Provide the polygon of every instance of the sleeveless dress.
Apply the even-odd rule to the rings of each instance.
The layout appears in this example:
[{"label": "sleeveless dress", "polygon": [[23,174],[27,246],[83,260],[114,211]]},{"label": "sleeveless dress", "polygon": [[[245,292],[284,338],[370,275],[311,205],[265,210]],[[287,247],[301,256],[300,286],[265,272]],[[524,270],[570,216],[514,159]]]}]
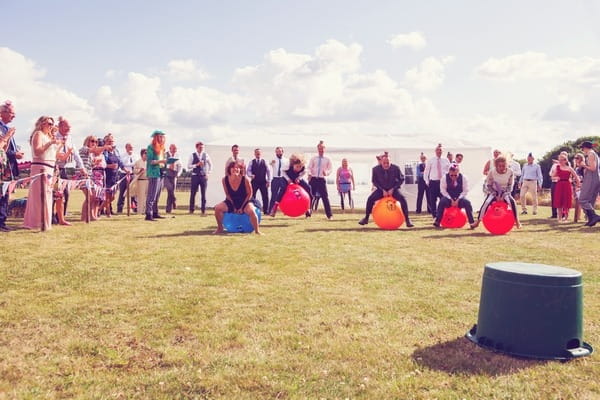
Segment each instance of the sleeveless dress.
[{"label": "sleeveless dress", "polygon": [[227,200],[229,199],[224,200],[228,207],[228,212],[233,212],[237,209],[243,209],[249,202],[245,202],[247,195],[245,180],[243,177],[237,190],[233,190],[232,186],[231,186],[227,177],[225,177],[225,183],[227,190],[228,194],[232,201]]},{"label": "sleeveless dress", "polygon": [[351,185],[352,179],[351,181],[352,174],[351,170],[349,168],[347,169],[340,168],[339,172],[339,176],[340,192],[343,193],[347,193],[351,191],[352,183]]},{"label": "sleeveless dress", "polygon": [[[24,216],[23,227],[31,229],[41,228],[44,221],[47,229],[51,229],[53,196],[53,187],[45,176],[53,177],[56,161],[57,145],[52,145],[40,156],[36,156],[32,148],[33,157],[30,171],[30,176],[41,175],[36,177],[29,189],[25,213]],[[41,145],[44,146],[53,139],[39,130],[35,135],[42,135]],[[42,181],[44,184],[44,202],[42,202]]]},{"label": "sleeveless dress", "polygon": [[573,195],[572,186],[569,180],[571,174],[569,170],[563,170],[559,167],[557,167],[557,174],[560,180],[555,184],[555,189],[553,205],[554,208],[572,208],[572,199]]}]

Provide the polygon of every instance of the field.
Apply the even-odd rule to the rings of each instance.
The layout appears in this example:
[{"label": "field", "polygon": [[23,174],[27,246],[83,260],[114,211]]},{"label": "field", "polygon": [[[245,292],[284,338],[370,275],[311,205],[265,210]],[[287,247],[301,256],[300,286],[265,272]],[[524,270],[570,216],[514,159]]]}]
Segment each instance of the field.
[{"label": "field", "polygon": [[[331,222],[320,212],[310,219],[266,218],[261,226],[265,236],[246,234],[212,235],[215,218],[188,214],[183,200],[173,216],[157,222],[144,222],[141,216],[119,215],[87,225],[76,221],[72,227],[56,227],[45,233],[18,230],[2,235],[0,269],[0,399],[69,398],[102,399],[171,398],[284,399],[596,399],[600,398],[600,363],[596,354],[566,363],[519,359],[482,350],[463,337],[477,320],[483,268],[490,261],[517,261],[565,266],[584,273],[584,341],[600,347],[600,272],[598,264],[598,228],[583,228],[581,223],[560,225],[549,219],[549,208],[541,208],[540,215],[523,217],[523,228],[504,236],[491,236],[484,230],[434,230],[427,215],[414,216],[415,228],[383,232],[372,223],[362,228],[357,222],[361,215],[336,211]],[[69,208],[71,222],[78,220],[81,195],[76,192]],[[186,192],[177,197],[187,200]]]}]

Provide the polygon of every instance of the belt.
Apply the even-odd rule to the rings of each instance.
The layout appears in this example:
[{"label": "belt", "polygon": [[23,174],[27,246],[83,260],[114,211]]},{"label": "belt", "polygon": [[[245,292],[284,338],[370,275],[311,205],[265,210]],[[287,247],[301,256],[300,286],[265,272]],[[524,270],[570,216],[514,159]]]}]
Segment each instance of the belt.
[{"label": "belt", "polygon": [[138,181],[145,181],[148,179],[144,179],[138,178]]},{"label": "belt", "polygon": [[537,179],[523,179],[526,181],[537,181]]},{"label": "belt", "polygon": [[40,165],[48,167],[54,169],[55,167],[56,166],[47,163],[41,162],[31,162],[31,165]]}]

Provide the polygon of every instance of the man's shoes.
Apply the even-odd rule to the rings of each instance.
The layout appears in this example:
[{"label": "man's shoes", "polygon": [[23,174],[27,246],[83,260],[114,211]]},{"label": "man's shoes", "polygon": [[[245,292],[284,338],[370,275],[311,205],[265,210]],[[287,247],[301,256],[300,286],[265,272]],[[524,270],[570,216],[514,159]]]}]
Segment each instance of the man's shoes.
[{"label": "man's shoes", "polygon": [[537,215],[537,211],[533,211],[532,215],[533,213],[533,215]]},{"label": "man's shoes", "polygon": [[152,217],[154,219],[163,219],[166,218],[158,214],[153,214]]},{"label": "man's shoes", "polygon": [[434,223],[433,221],[433,226],[437,228],[441,228],[441,226],[439,222],[435,221]]},{"label": "man's shoes", "polygon": [[332,220],[333,218],[333,216],[331,216],[327,217],[328,220]]},{"label": "man's shoes", "polygon": [[528,214],[527,210],[523,210],[521,213],[521,215],[527,215]]},{"label": "man's shoes", "polygon": [[368,217],[365,217],[359,221],[358,224],[360,225],[364,225],[368,224]]},{"label": "man's shoes", "polygon": [[153,217],[151,216],[153,215],[147,214],[146,213],[145,220],[148,221],[154,221]]},{"label": "man's shoes", "polygon": [[472,223],[469,225],[471,230],[476,229],[479,225],[480,221],[478,220],[473,223]]},{"label": "man's shoes", "polygon": [[406,222],[406,227],[410,228],[414,227],[414,224],[413,224],[409,221]]},{"label": "man's shoes", "polygon": [[548,218],[553,219],[557,219],[557,215],[552,215]]},{"label": "man's shoes", "polygon": [[311,210],[309,210],[305,212],[305,216],[306,218],[310,218],[312,214]]},{"label": "man's shoes", "polygon": [[3,226],[0,226],[0,232],[9,232],[13,230],[5,225],[1,225]]}]

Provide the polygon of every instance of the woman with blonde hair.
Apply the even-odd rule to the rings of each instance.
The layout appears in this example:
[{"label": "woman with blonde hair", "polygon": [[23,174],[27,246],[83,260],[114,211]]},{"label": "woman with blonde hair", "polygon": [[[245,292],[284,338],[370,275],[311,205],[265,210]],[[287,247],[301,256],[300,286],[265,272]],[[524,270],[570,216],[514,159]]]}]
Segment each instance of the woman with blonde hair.
[{"label": "woman with blonde hair", "polygon": [[[106,146],[98,146],[98,139],[93,135],[88,135],[84,140],[83,145],[78,152],[80,156],[88,177],[90,177],[90,187],[84,187],[82,190],[86,196],[82,206],[81,221],[94,221],[98,219],[99,206],[103,200],[104,178],[104,166],[105,168],[104,158],[101,154],[104,150]],[[88,208],[90,211],[88,217]],[[88,197],[89,199],[89,207],[88,204]]]},{"label": "woman with blonde hair", "polygon": [[52,195],[53,187],[48,181],[54,175],[55,165],[57,158],[65,159],[65,153],[59,153],[60,146],[63,142],[55,136],[57,129],[54,125],[54,118],[47,116],[42,116],[37,121],[34,129],[30,136],[30,142],[32,155],[31,172],[31,176],[39,175],[34,178],[29,189],[28,199],[24,217],[23,227],[30,229],[42,228],[42,230],[51,229],[53,197]]}]

